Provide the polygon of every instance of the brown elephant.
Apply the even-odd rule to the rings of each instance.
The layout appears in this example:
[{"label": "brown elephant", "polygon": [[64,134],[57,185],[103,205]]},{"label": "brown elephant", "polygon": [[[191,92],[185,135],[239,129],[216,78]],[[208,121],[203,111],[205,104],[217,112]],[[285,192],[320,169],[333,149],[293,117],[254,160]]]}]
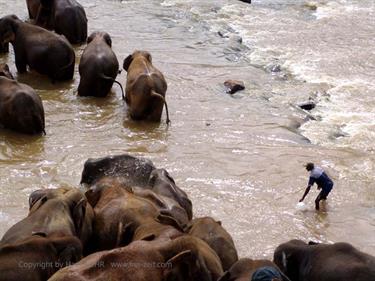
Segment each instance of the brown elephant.
[{"label": "brown elephant", "polygon": [[56,189],[52,189],[38,190],[31,194],[29,200],[30,208],[28,216],[11,227],[4,235],[0,242],[0,245],[17,242],[26,239],[36,233],[43,233],[47,238],[54,235],[63,236],[76,236],[81,240],[83,247],[86,247],[92,232],[92,222],[94,214],[83,193],[77,189],[73,188],[60,188]]},{"label": "brown elephant", "polygon": [[3,127],[20,133],[29,134],[36,134],[45,133],[45,118],[43,105],[41,99],[31,87],[25,84],[20,83],[14,80],[1,76],[3,73],[9,77],[11,76],[9,68],[5,67],[0,70],[0,123]]},{"label": "brown elephant", "polygon": [[228,232],[223,228],[220,221],[216,221],[210,217],[203,217],[192,220],[184,231],[203,240],[216,252],[220,259],[224,270],[228,270],[234,263],[238,261],[238,255],[232,238]]},{"label": "brown elephant", "polygon": [[265,267],[269,267],[273,268],[280,273],[282,279],[272,279],[272,281],[291,281],[284,275],[282,275],[278,268],[276,264],[271,261],[267,260],[255,260],[248,258],[241,258],[228,269],[218,281],[251,281],[252,276],[257,270]]},{"label": "brown elephant", "polygon": [[86,193],[87,200],[94,209],[95,215],[93,226],[92,247],[91,251],[106,250],[129,244],[133,239],[134,234],[139,226],[149,224],[152,222],[160,222],[158,218],[162,218],[162,220],[182,229],[173,217],[168,214],[160,214],[158,207],[149,200],[138,196],[133,193],[132,189],[127,187],[117,180],[112,178],[103,178],[89,189]]},{"label": "brown elephant", "polygon": [[75,236],[55,237],[46,237],[38,233],[18,242],[6,244],[0,247],[0,281],[45,281],[58,270],[65,266],[70,265],[80,260],[82,256],[82,247],[80,242]]},{"label": "brown elephant", "polygon": [[77,1],[73,0],[40,0],[40,4],[37,17],[36,18],[36,24],[48,29],[55,30],[56,33],[64,35],[70,43],[75,44],[79,44],[85,42],[87,37],[87,22],[88,22],[84,8]]},{"label": "brown elephant", "polygon": [[1,43],[0,41],[0,54],[3,53],[8,53],[9,51],[9,43]]},{"label": "brown elephant", "polygon": [[64,268],[51,277],[48,281],[81,281],[85,280],[100,281],[105,281],[109,280],[114,281],[126,280],[139,281],[168,281],[172,280],[185,281],[216,281],[223,273],[219,259],[213,250],[204,242],[197,238],[189,236],[183,236],[170,241],[136,241],[125,247],[112,250],[95,253],[83,259],[79,262],[71,266]]},{"label": "brown elephant", "polygon": [[81,178],[81,183],[90,186],[104,177],[109,177],[121,179],[126,186],[147,186],[151,172],[156,168],[151,161],[141,158],[137,158],[127,154],[123,154],[121,155],[110,156],[94,159],[89,159],[84,163],[84,167]]},{"label": "brown elephant", "polygon": [[37,16],[39,10],[40,4],[40,0],[26,0],[29,16],[30,19],[35,19]]},{"label": "brown elephant", "polygon": [[118,84],[122,91],[122,95],[124,96],[122,85],[115,80],[119,70],[119,64],[116,56],[112,49],[112,41],[110,35],[105,32],[94,32],[87,38],[87,46],[82,54],[79,66],[80,80],[78,88],[78,95],[83,96],[88,96],[103,97],[107,96],[111,89],[114,82]]},{"label": "brown elephant", "polygon": [[192,207],[192,203],[187,194],[180,188],[176,184],[174,180],[170,175],[165,169],[154,169],[151,173],[149,178],[148,185],[151,190],[157,194],[170,198],[177,202],[182,208],[184,208],[188,216],[188,219],[191,220],[193,215]]},{"label": "brown elephant", "polygon": [[360,251],[347,243],[323,244],[310,243],[308,244],[300,240],[291,240],[280,245],[275,249],[274,256],[274,262],[291,281],[364,281],[375,280],[375,257],[369,255]]},{"label": "brown elephant", "polygon": [[10,70],[8,65],[6,64],[0,64],[0,76],[8,78],[14,80],[14,78]]},{"label": "brown elephant", "polygon": [[144,198],[148,200],[158,207],[160,213],[163,214],[163,213],[172,216],[178,223],[182,227],[186,226],[190,220],[189,219],[186,210],[179,205],[175,200],[169,197],[163,195],[157,194],[153,191],[148,189],[137,187],[131,187],[133,193],[138,196]]},{"label": "brown elephant", "polygon": [[159,70],[152,65],[152,59],[151,54],[145,51],[141,51],[137,50],[126,58],[123,63],[123,67],[127,72],[126,94],[125,98],[126,104],[127,102],[130,117],[135,120],[146,120],[154,122],[160,122],[163,109],[163,105],[165,105],[167,117],[167,124],[170,123],[168,108],[165,98],[167,88],[167,84],[163,75]]},{"label": "brown elephant", "polygon": [[40,27],[25,23],[20,20],[14,15],[9,15],[0,19],[0,43],[6,43],[10,42],[13,45],[15,57],[15,64],[19,73],[23,73],[27,71],[27,66],[42,74],[46,75],[53,81],[60,81],[69,80],[73,78],[75,59],[75,54],[73,49],[69,42],[62,36],[57,35]]}]

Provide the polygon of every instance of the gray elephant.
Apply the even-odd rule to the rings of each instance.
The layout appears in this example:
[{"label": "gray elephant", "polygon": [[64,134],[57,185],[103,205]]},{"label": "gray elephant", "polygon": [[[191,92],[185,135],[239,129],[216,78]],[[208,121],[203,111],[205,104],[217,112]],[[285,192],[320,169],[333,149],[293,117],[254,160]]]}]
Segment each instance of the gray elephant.
[{"label": "gray elephant", "polygon": [[112,41],[110,35],[105,32],[94,32],[87,38],[87,46],[82,54],[79,66],[80,80],[78,88],[78,95],[83,96],[88,96],[103,97],[107,96],[111,89],[114,82],[118,84],[123,92],[122,86],[119,82],[115,81],[119,70],[119,64],[116,56],[112,49]]},{"label": "gray elephant", "polygon": [[3,71],[7,77],[12,77],[8,67],[2,69],[0,67],[0,123],[3,127],[20,133],[29,134],[36,134],[45,133],[45,118],[43,105],[41,99],[31,87],[25,84],[20,83],[14,80],[1,76]]},{"label": "gray elephant", "polygon": [[348,243],[322,244],[310,243],[308,244],[300,240],[292,240],[282,244],[277,247],[274,253],[274,263],[289,277],[291,281],[364,281],[375,280],[375,257],[369,255],[358,250]]},{"label": "gray elephant", "polygon": [[46,75],[54,81],[60,81],[69,80],[73,78],[75,59],[75,54],[73,49],[69,42],[63,37],[55,34],[40,27],[25,23],[20,20],[14,15],[9,15],[0,19],[0,43],[6,43],[10,42],[13,46],[14,50],[16,67],[19,73],[23,73],[27,71],[27,66],[42,74]]},{"label": "gray elephant", "polygon": [[70,43],[75,44],[79,44],[85,42],[87,37],[87,22],[88,22],[84,8],[75,0],[40,0],[40,4],[37,17],[36,18],[36,24],[48,29],[55,30],[56,33],[64,35],[68,39]]}]

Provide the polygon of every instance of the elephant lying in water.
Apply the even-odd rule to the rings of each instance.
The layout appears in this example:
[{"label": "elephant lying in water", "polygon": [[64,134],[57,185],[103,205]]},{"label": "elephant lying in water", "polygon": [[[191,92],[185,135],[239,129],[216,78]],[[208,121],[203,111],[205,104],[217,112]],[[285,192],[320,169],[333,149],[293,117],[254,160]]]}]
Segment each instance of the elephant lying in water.
[{"label": "elephant lying in water", "polygon": [[8,67],[0,67],[0,123],[3,127],[20,133],[29,134],[36,134],[45,133],[45,118],[43,105],[41,99],[31,87],[25,84],[19,83],[17,81],[1,76],[3,74],[9,77],[12,77]]},{"label": "elephant lying in water", "polygon": [[111,89],[114,82],[118,84],[123,92],[122,86],[119,82],[115,81],[119,70],[119,64],[116,56],[112,49],[112,40],[108,33],[102,32],[94,32],[87,38],[87,46],[82,54],[79,66],[80,80],[78,88],[78,95],[83,96],[88,96],[103,97],[107,96]]},{"label": "elephant lying in water", "polygon": [[375,257],[369,255],[358,250],[348,243],[322,244],[314,244],[316,243],[307,244],[300,240],[292,240],[278,246],[274,253],[274,263],[289,277],[291,281],[364,281],[375,280]]},{"label": "elephant lying in water", "polygon": [[83,246],[86,246],[92,232],[92,227],[93,211],[91,207],[87,202],[83,193],[77,189],[71,188],[60,188],[56,189],[49,189],[37,190],[31,194],[29,200],[30,208],[28,216],[11,227],[4,235],[0,242],[0,245],[19,242],[30,237],[36,233],[43,233],[47,238],[54,235],[63,236],[77,236],[81,241]]},{"label": "elephant lying in water", "polygon": [[168,108],[165,98],[167,88],[167,84],[163,75],[159,70],[152,65],[152,59],[151,54],[145,51],[139,51],[137,50],[126,58],[123,63],[123,67],[127,72],[126,95],[125,99],[128,106],[130,118],[137,120],[146,120],[156,122],[160,122],[161,117],[164,105],[165,105],[167,117],[167,124],[171,123],[170,122]]},{"label": "elephant lying in water", "polygon": [[49,281],[81,281],[85,280],[100,281],[104,281],[108,280],[115,281],[127,280],[138,281],[150,280],[155,281],[177,280],[182,281],[216,281],[223,273],[219,258],[211,248],[204,242],[197,238],[190,236],[183,236],[170,241],[136,241],[125,247],[112,250],[95,253],[83,259],[79,262],[71,266],[65,268],[59,271],[50,278]]},{"label": "elephant lying in water", "polygon": [[46,237],[43,235],[37,234],[29,237],[21,241],[4,245],[0,247],[0,281],[45,281],[58,270],[65,266],[70,265],[80,260],[82,256],[82,247],[80,242],[75,236],[55,237]]},{"label": "elephant lying in water", "polygon": [[119,178],[125,185],[132,186],[140,186],[142,187],[147,185],[151,173],[155,168],[152,162],[148,160],[131,156],[131,155],[124,154],[120,155],[111,156],[95,159],[89,159],[84,163],[84,167],[81,178],[81,184],[91,185],[100,180],[101,178],[106,177]]},{"label": "elephant lying in water", "polygon": [[[235,263],[224,273],[222,277],[216,281],[251,281],[254,274],[258,270],[267,267],[267,268],[271,267],[278,273],[280,273],[281,279],[277,278],[272,279],[272,281],[290,281],[286,276],[282,274],[276,265],[272,262],[268,260],[254,260],[247,258],[242,258]],[[264,278],[260,280],[265,280]]]},{"label": "elephant lying in water", "polygon": [[36,24],[48,29],[55,30],[56,34],[61,34],[65,36],[71,44],[77,44],[85,42],[87,37],[87,22],[88,22],[84,8],[77,1],[73,0],[40,0],[40,3],[38,13],[36,17]]},{"label": "elephant lying in water", "polygon": [[73,78],[75,59],[75,54],[73,48],[65,38],[57,35],[40,27],[25,23],[20,20],[14,15],[9,15],[0,19],[0,43],[6,43],[10,42],[13,45],[15,57],[15,64],[19,73],[25,73],[28,66],[41,74],[47,75],[53,81],[60,81],[69,80]]},{"label": "elephant lying in water", "polygon": [[238,259],[238,255],[232,238],[228,232],[223,228],[220,221],[216,221],[212,218],[208,217],[204,217],[202,218],[198,218],[191,221],[185,231],[186,232],[203,240],[216,252],[220,259],[224,270],[228,270]]}]

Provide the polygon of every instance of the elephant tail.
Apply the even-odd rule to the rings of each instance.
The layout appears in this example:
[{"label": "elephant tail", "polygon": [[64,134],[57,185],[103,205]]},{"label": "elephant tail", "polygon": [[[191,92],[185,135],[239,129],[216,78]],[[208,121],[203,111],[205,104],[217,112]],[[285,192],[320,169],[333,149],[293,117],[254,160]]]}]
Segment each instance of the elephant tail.
[{"label": "elephant tail", "polygon": [[166,103],[165,97],[158,93],[153,90],[151,90],[151,96],[153,96],[157,98],[162,100],[165,105],[167,118],[167,121],[166,122],[168,126],[171,122],[169,118],[169,114],[167,102]]},{"label": "elephant tail", "polygon": [[123,87],[120,82],[119,82],[113,78],[105,75],[101,75],[101,79],[102,78],[106,80],[108,80],[119,85],[122,93],[122,99],[125,100],[125,96],[124,92]]}]

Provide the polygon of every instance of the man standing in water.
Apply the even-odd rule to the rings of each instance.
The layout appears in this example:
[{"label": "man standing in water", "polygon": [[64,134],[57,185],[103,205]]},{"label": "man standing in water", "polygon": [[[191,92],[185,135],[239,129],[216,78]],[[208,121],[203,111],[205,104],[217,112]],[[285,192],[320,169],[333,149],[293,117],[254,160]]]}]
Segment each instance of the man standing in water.
[{"label": "man standing in water", "polygon": [[322,200],[326,200],[328,195],[332,189],[333,187],[333,182],[324,171],[322,168],[316,166],[315,167],[313,163],[309,163],[305,164],[306,170],[310,172],[310,175],[308,185],[303,196],[299,201],[300,203],[304,200],[306,196],[309,192],[311,187],[315,182],[318,186],[318,190],[322,189],[315,201],[315,206],[316,210],[319,210],[319,202]]}]

